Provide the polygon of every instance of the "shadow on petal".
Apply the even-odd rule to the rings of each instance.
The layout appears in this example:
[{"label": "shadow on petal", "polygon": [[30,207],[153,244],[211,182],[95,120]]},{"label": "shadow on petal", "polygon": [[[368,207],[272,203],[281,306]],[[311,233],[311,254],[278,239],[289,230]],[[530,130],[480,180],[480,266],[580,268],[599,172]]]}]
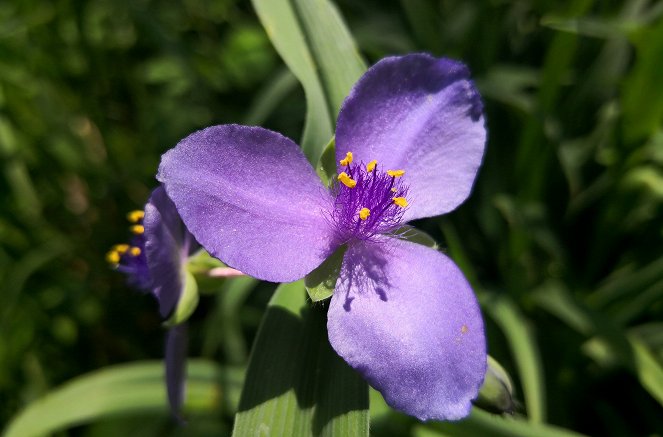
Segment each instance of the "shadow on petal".
[{"label": "shadow on petal", "polygon": [[381,392],[386,402],[394,408],[423,420],[457,420],[467,416],[477,395],[486,371],[486,348],[483,324],[478,304],[469,284],[458,267],[443,254],[427,247],[393,238],[387,238],[379,242],[364,242],[349,249],[344,260],[344,276],[340,278],[330,304],[328,315],[328,330],[330,342],[335,350],[376,389]]},{"label": "shadow on petal", "polygon": [[[371,250],[367,245],[362,242],[358,242],[351,245],[346,252],[337,284],[337,290],[345,290],[345,299],[343,307],[348,312],[352,310],[352,301],[356,298],[351,293],[373,292],[377,294],[381,301],[386,302],[390,299],[386,290],[391,289],[389,281],[385,273],[385,268],[387,261],[383,253],[379,251]],[[371,244],[380,244],[374,242]]]}]

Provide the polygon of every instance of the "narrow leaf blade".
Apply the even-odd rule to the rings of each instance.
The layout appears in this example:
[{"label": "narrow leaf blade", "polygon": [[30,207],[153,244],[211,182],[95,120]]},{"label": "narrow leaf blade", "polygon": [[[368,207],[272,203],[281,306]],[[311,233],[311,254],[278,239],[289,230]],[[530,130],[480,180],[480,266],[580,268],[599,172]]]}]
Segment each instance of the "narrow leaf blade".
[{"label": "narrow leaf blade", "polygon": [[311,307],[307,304],[303,281],[281,285],[275,293],[269,305],[253,349],[233,433],[234,436],[277,435],[317,436],[348,435],[368,436],[368,385],[334,353],[327,339],[325,310],[319,306]]},{"label": "narrow leaf blade", "polygon": [[311,163],[316,162],[322,149],[333,133],[332,115],[328,112],[328,106],[322,85],[317,75],[314,60],[306,41],[306,35],[302,30],[290,0],[253,0],[253,5],[261,22],[274,46],[288,67],[301,83],[306,94],[307,111],[303,136],[301,143],[303,150]]},{"label": "narrow leaf blade", "polygon": [[301,83],[306,94],[307,108],[306,122],[302,142],[302,148],[312,164],[316,164],[334,130],[334,122],[341,105],[353,85],[366,70],[366,66],[360,56],[352,37],[335,7],[328,0],[253,0],[254,7],[272,42],[286,64]]},{"label": "narrow leaf blade", "polygon": [[500,327],[506,336],[518,368],[518,372],[522,385],[523,393],[529,419],[536,423],[546,422],[546,402],[543,369],[540,354],[534,336],[529,327],[528,322],[510,299],[504,296],[496,296],[494,302],[484,306],[490,315]]},{"label": "narrow leaf blade", "polygon": [[[44,397],[31,404],[14,418],[5,431],[3,437],[28,437],[46,435],[74,426],[117,415],[132,415],[148,412],[162,412],[169,415],[165,388],[163,363],[159,361],[134,363],[110,367],[81,376],[52,391]],[[200,360],[190,360],[188,365],[187,394],[184,410],[210,413],[220,408],[220,369],[212,362]]]},{"label": "narrow leaf blade", "polygon": [[352,86],[366,70],[366,66],[360,55],[351,35],[334,5],[326,0],[292,0],[303,30],[307,37],[314,60],[319,69],[322,83],[329,106],[329,112],[335,118],[344,100]]},{"label": "narrow leaf blade", "polygon": [[584,435],[570,430],[540,423],[535,423],[521,419],[498,416],[475,408],[467,419],[459,422],[440,422],[430,425],[416,427],[414,433],[414,437],[469,437],[480,436],[503,437],[580,437]]}]

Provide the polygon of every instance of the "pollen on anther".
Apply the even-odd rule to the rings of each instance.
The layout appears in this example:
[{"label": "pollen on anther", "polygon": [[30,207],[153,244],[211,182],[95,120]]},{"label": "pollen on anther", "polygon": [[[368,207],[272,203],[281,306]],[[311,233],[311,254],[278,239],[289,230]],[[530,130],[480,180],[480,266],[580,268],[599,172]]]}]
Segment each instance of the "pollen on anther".
[{"label": "pollen on anther", "polygon": [[400,177],[404,175],[405,174],[405,170],[400,169],[398,170],[387,170],[387,174],[390,176],[395,177]]},{"label": "pollen on anther", "polygon": [[359,216],[361,220],[367,220],[370,215],[370,211],[368,208],[364,207],[359,212]]},{"label": "pollen on anther", "polygon": [[393,200],[394,204],[402,208],[404,208],[408,206],[408,203],[405,197],[395,197],[391,200]]},{"label": "pollen on anther", "polygon": [[127,244],[118,244],[113,246],[112,251],[114,251],[121,255],[127,252],[128,251],[130,246]]},{"label": "pollen on anther", "polygon": [[130,227],[130,231],[135,234],[138,235],[143,234],[144,232],[144,226],[142,225],[134,225]]},{"label": "pollen on anther", "polygon": [[357,182],[354,180],[344,172],[341,172],[337,177],[339,181],[349,188],[353,188],[355,187]]},{"label": "pollen on anther", "polygon": [[345,158],[339,161],[341,166],[347,166],[351,163],[353,162],[353,156],[352,152],[347,152]]},{"label": "pollen on anther", "polygon": [[110,250],[106,255],[106,261],[110,264],[118,264],[120,260],[120,255],[117,251],[113,250]]},{"label": "pollen on anther", "polygon": [[137,223],[143,219],[145,215],[144,211],[140,210],[135,210],[128,213],[127,216],[128,221],[132,223]]},{"label": "pollen on anther", "polygon": [[141,249],[138,247],[131,247],[129,251],[130,254],[135,257],[140,255],[141,253]]},{"label": "pollen on anther", "polygon": [[367,172],[370,173],[374,170],[377,164],[377,160],[372,160],[367,164],[366,169]]}]

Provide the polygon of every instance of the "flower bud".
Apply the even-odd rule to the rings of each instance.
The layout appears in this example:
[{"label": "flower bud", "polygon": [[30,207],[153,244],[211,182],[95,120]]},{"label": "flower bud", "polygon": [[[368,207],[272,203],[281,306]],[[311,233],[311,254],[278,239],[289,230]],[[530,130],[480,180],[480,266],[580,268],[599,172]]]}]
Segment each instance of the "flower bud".
[{"label": "flower bud", "polygon": [[513,414],[517,405],[513,395],[513,385],[511,379],[508,374],[497,361],[488,355],[488,366],[484,381],[475,404],[479,408],[498,414]]}]

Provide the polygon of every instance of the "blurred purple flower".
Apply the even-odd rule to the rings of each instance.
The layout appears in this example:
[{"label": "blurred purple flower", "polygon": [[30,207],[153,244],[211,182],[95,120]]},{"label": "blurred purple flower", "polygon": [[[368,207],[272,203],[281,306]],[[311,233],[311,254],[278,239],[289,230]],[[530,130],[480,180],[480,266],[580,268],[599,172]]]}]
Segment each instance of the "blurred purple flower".
[{"label": "blurred purple flower", "polygon": [[[173,312],[183,291],[184,283],[183,271],[189,256],[201,249],[199,245],[183,224],[172,201],[168,197],[161,186],[153,191],[143,211],[133,211],[127,216],[132,223],[131,229],[134,234],[130,245],[121,244],[114,246],[107,255],[107,260],[119,271],[126,273],[129,284],[144,291],[152,293],[157,299],[161,316],[166,318]],[[172,327],[168,330],[166,340],[166,378],[168,397],[172,412],[178,418],[184,395],[186,354],[188,337],[186,322]]]},{"label": "blurred purple flower", "polygon": [[411,220],[443,214],[456,208],[469,194],[482,159],[486,136],[481,99],[462,63],[421,54],[385,58],[369,69],[352,89],[339,114],[335,141],[339,180],[327,191],[295,142],[274,132],[257,127],[226,125],[211,127],[190,135],[163,156],[158,175],[190,231],[205,248],[228,265],[265,281],[288,282],[304,277],[342,245],[347,247],[328,313],[328,336],[335,351],[382,393],[388,405],[420,419],[454,420],[467,416],[486,372],[486,353],[483,323],[475,297],[461,271],[448,257],[435,250],[406,240],[399,229]]}]

